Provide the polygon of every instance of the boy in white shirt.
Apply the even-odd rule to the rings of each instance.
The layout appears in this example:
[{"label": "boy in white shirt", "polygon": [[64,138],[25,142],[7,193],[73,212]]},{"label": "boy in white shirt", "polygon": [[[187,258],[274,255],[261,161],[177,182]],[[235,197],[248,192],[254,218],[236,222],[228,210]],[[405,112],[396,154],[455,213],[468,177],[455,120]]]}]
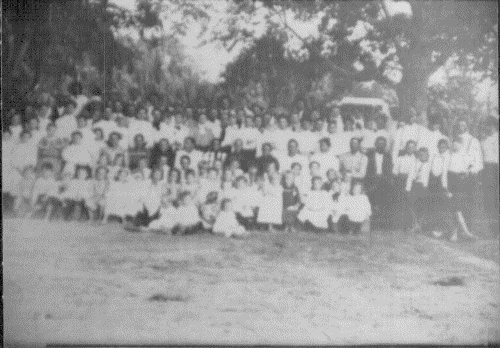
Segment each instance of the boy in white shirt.
[{"label": "boy in white shirt", "polygon": [[31,204],[34,208],[32,216],[41,213],[44,220],[50,220],[61,206],[61,202],[58,198],[60,183],[55,180],[52,164],[46,162],[42,167],[42,176],[38,179],[36,181],[33,188],[32,199]]}]

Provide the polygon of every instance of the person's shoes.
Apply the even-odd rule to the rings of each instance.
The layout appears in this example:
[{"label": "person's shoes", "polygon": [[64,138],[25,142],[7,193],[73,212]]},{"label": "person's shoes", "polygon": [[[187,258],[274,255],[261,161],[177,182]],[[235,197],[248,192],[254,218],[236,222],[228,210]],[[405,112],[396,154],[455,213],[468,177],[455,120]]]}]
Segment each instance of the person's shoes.
[{"label": "person's shoes", "polygon": [[471,242],[475,242],[479,240],[479,237],[473,234],[469,234],[471,235],[466,235],[464,236],[466,241]]},{"label": "person's shoes", "polygon": [[435,230],[431,232],[432,236],[437,239],[440,239],[443,235],[444,233],[441,231],[439,231]]},{"label": "person's shoes", "polygon": [[450,236],[450,241],[453,242],[457,242],[458,240],[458,231],[456,228],[452,233],[451,238]]}]

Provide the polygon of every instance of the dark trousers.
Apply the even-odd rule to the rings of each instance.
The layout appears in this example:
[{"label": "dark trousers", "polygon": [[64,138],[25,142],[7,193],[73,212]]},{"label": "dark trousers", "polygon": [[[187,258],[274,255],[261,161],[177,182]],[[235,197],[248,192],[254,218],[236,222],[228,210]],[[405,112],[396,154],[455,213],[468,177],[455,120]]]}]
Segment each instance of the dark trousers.
[{"label": "dark trousers", "polygon": [[353,222],[349,219],[347,215],[343,215],[339,218],[338,225],[338,229],[341,234],[348,234],[351,230],[355,235],[360,234],[362,225],[362,223],[357,222]]},{"label": "dark trousers", "polygon": [[391,202],[389,211],[391,215],[391,223],[393,228],[402,229],[407,228],[411,226],[413,220],[412,215],[410,209],[410,201],[409,192],[407,192],[405,188],[406,184],[406,175],[399,175],[394,178],[393,182],[392,189],[389,196]]},{"label": "dark trousers", "polygon": [[39,197],[36,204],[40,205],[40,209],[39,209],[35,212],[35,216],[37,216],[41,217],[48,213],[48,210],[51,209],[51,213],[50,214],[49,219],[51,219],[59,214],[60,211],[62,211],[62,202],[58,199],[54,197],[49,197],[46,199],[42,199],[45,197]]},{"label": "dark trousers", "polygon": [[247,230],[253,229],[255,226],[255,217],[243,217],[240,213],[236,213],[236,217],[238,222]]},{"label": "dark trousers", "polygon": [[3,192],[2,195],[2,209],[3,213],[12,212],[14,208],[14,204],[15,200],[14,196],[9,193]]},{"label": "dark trousers", "polygon": [[66,220],[70,220],[74,219],[78,221],[79,220],[87,219],[89,218],[89,214],[88,209],[87,209],[83,200],[77,201],[79,200],[73,200],[67,199],[69,200],[65,200],[66,206],[64,210],[63,215]]},{"label": "dark trousers", "polygon": [[373,209],[373,217],[374,223],[382,228],[386,228],[390,227],[390,198],[389,193],[391,192],[392,188],[390,184],[390,178],[382,176],[373,176],[365,180],[365,186],[367,190],[367,194]]},{"label": "dark trousers", "polygon": [[136,216],[135,215],[134,224],[137,226],[142,226],[147,227],[153,221],[159,219],[160,215],[160,214],[159,210],[153,213],[149,212],[145,206],[142,211],[138,212]]},{"label": "dark trousers", "polygon": [[414,183],[411,190],[410,195],[410,206],[413,212],[419,220],[428,212],[429,193],[428,189],[419,183]]},{"label": "dark trousers", "polygon": [[484,163],[484,168],[482,174],[482,183],[484,195],[484,208],[488,218],[498,220],[499,218],[499,168],[498,164],[492,163]]}]

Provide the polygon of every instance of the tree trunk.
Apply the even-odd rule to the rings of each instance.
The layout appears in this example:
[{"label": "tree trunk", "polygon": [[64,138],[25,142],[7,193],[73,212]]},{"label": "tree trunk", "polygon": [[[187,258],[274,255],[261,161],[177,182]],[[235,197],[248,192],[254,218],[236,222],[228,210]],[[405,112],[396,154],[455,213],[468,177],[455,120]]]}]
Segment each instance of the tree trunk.
[{"label": "tree trunk", "polygon": [[426,112],[428,104],[427,90],[428,81],[434,70],[431,58],[431,53],[421,47],[410,50],[407,54],[403,56],[400,62],[403,68],[403,78],[396,88],[401,114],[401,120],[405,121],[409,121],[411,116],[410,109],[415,108],[419,116],[426,117]]}]

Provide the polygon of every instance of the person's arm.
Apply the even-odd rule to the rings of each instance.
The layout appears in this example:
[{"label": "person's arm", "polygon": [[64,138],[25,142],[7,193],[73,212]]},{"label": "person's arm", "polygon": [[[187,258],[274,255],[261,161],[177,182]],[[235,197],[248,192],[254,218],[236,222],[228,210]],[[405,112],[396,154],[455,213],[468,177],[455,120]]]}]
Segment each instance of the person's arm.
[{"label": "person's arm", "polygon": [[423,179],[423,185],[426,189],[428,186],[429,180],[431,168],[431,165],[429,161],[425,166],[422,171]]},{"label": "person's arm", "polygon": [[365,155],[363,155],[361,160],[361,164],[359,169],[358,167],[353,176],[353,177],[361,179],[364,179],[366,175],[367,168],[368,162],[368,157]]},{"label": "person's arm", "polygon": [[405,188],[407,192],[410,192],[413,184],[413,182],[415,179],[415,165],[416,161],[414,161],[412,165],[411,169],[407,177],[406,184]]},{"label": "person's arm", "polygon": [[36,180],[34,185],[31,198],[31,206],[34,207],[36,203],[38,196],[40,193],[40,184],[39,180]]},{"label": "person's arm", "polygon": [[397,157],[393,158],[392,174],[394,175],[398,175],[399,173],[399,168],[401,160],[400,161],[400,156],[395,156]]}]

